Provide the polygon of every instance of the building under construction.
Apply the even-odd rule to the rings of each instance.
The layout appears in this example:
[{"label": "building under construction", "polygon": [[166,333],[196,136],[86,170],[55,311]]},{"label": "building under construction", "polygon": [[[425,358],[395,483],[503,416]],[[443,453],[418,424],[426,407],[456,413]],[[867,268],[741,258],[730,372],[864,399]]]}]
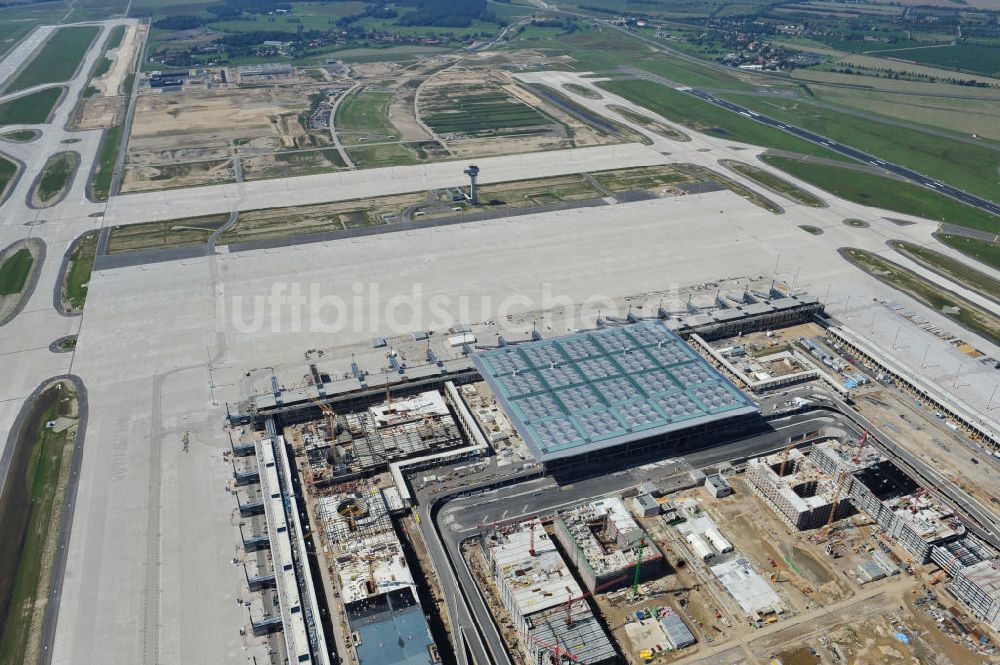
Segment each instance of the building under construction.
[{"label": "building under construction", "polygon": [[990,625],[993,630],[1000,631],[1000,559],[985,560],[959,570],[948,587],[949,591],[967,605],[975,616]]},{"label": "building under construction", "polygon": [[395,532],[383,492],[366,481],[356,481],[336,487],[316,501],[315,512],[326,565],[337,586],[344,610],[340,628],[346,636],[345,641],[360,665],[431,665],[441,661],[418,597],[416,585],[402,546]]},{"label": "building under construction", "polygon": [[481,546],[502,603],[509,613],[529,661],[537,665],[572,663],[580,665],[611,665],[618,662],[618,656],[608,636],[585,600],[587,596],[577,582],[539,520],[533,519],[494,530],[484,535]]},{"label": "building under construction", "polygon": [[929,562],[933,546],[961,538],[965,532],[965,527],[951,509],[937,501],[897,466],[873,447],[864,443],[864,437],[856,444],[847,444],[837,441],[826,441],[814,446],[809,457],[819,469],[841,484],[844,497],[849,498],[856,509],[863,510],[891,537],[895,539],[919,563]]},{"label": "building under construction", "polygon": [[629,512],[620,498],[610,497],[596,500],[557,513],[553,523],[554,532],[589,592],[610,590],[640,581],[658,578],[663,573],[663,556]]},{"label": "building under construction", "polygon": [[303,429],[303,447],[309,461],[309,481],[332,481],[387,467],[390,462],[420,454],[439,452],[463,445],[462,434],[440,392],[426,391],[405,399],[393,399],[387,394],[388,400],[358,413],[335,414],[329,407],[321,406],[325,419],[307,424]]},{"label": "building under construction", "polygon": [[810,460],[808,456],[798,449],[792,448],[777,454],[751,459],[747,465],[746,476],[752,489],[791,527],[798,530],[806,530],[819,528],[852,514],[856,511],[849,500],[839,500],[844,497],[843,486],[838,487],[837,479],[831,477]]}]

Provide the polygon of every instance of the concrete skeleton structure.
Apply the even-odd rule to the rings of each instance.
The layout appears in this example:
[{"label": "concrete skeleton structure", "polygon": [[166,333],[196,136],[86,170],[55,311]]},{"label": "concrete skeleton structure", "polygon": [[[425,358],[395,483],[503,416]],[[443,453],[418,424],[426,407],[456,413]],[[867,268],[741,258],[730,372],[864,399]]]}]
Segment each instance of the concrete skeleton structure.
[{"label": "concrete skeleton structure", "polygon": [[[799,530],[815,529],[825,525],[832,519],[837,521],[854,513],[854,507],[846,498],[844,487],[838,487],[836,478],[832,478],[809,459],[807,455],[796,447],[782,453],[751,459],[747,464],[746,477],[750,486],[776,513],[790,527]],[[835,509],[833,501],[838,501]]]},{"label": "concrete skeleton structure", "polygon": [[348,645],[358,665],[432,665],[440,662],[440,655],[431,635],[424,611],[419,602],[416,584],[402,546],[394,530],[384,492],[366,481],[358,481],[334,488],[316,500],[316,515],[323,533],[322,543],[333,551],[322,556],[334,570],[344,611],[344,619],[350,635]]},{"label": "concrete skeleton structure", "polygon": [[480,543],[503,604],[509,613],[531,662],[537,665],[548,664],[551,657],[562,663],[565,658],[581,665],[610,665],[617,662],[617,656],[608,636],[586,602],[567,603],[574,598],[581,598],[584,594],[540,521],[534,518],[485,533]]},{"label": "concrete skeleton structure", "polygon": [[593,592],[598,589],[611,590],[633,584],[637,564],[641,581],[658,578],[663,572],[664,557],[652,540],[629,513],[623,501],[617,497],[607,497],[559,511],[553,519],[553,533],[562,546],[588,591]]},{"label": "concrete skeleton structure", "polygon": [[439,391],[425,391],[415,396],[372,406],[362,412],[344,414],[343,419],[346,431],[337,439],[338,457],[353,472],[381,468],[393,461],[429,452],[433,453],[460,446],[463,442],[462,435]]},{"label": "concrete skeleton structure", "polygon": [[974,615],[985,622],[995,631],[1000,632],[1000,559],[995,558],[960,569],[948,585],[949,591],[966,604]]},{"label": "concrete skeleton structure", "polygon": [[822,471],[832,478],[843,479],[842,495],[857,509],[866,512],[887,534],[893,538],[920,563],[929,562],[932,549],[935,545],[957,539],[965,534],[965,527],[950,508],[939,502],[927,493],[912,479],[873,447],[866,444],[858,451],[858,445],[827,441],[813,446],[809,459]]}]

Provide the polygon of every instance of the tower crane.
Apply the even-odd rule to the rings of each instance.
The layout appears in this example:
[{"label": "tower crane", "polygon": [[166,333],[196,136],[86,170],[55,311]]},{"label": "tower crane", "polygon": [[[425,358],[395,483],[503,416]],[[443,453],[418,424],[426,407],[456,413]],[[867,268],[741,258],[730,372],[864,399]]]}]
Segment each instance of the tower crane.
[{"label": "tower crane", "polygon": [[852,462],[857,465],[860,462],[861,454],[863,447],[869,436],[869,426],[865,430],[859,439],[857,445],[854,457],[853,456]]},{"label": "tower crane", "polygon": [[565,656],[575,663],[580,663],[579,659],[568,650],[559,646],[558,640],[555,645],[550,645],[525,631],[520,633],[527,639],[541,646],[550,652],[551,665],[559,665],[561,662],[560,656]]},{"label": "tower crane", "polygon": [[326,424],[331,440],[332,464],[336,469],[338,462],[336,455],[336,445],[335,440],[336,436],[335,423],[336,414],[328,405],[315,398],[308,396],[309,400],[318,406],[325,417]]},{"label": "tower crane", "polygon": [[834,520],[835,515],[840,499],[843,486],[843,481],[847,474],[847,471],[841,470],[838,476],[836,489],[828,519],[823,529],[823,535],[824,537],[828,535]]}]

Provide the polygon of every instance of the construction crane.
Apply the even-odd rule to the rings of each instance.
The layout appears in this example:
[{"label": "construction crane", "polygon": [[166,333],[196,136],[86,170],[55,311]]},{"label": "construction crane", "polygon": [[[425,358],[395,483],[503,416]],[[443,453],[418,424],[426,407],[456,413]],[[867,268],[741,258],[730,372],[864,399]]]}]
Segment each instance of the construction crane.
[{"label": "construction crane", "polygon": [[852,460],[853,464],[858,464],[860,462],[861,454],[864,445],[868,438],[869,434],[869,429],[867,426],[865,430],[859,439],[857,445],[854,458]]},{"label": "construction crane", "polygon": [[835,515],[840,499],[844,479],[848,472],[842,470],[838,476],[836,490],[827,522],[823,529],[823,536],[826,537],[828,535],[834,520]]},{"label": "construction crane", "polygon": [[535,546],[535,521],[532,521],[530,529],[529,556],[534,557],[536,553]]},{"label": "construction crane", "polygon": [[552,665],[558,665],[561,661],[560,656],[564,656],[576,663],[580,662],[578,658],[569,651],[559,646],[558,639],[554,646],[547,643],[530,634],[526,631],[521,633],[524,637],[548,650],[551,654],[550,659]]},{"label": "construction crane", "polygon": [[570,592],[570,596],[565,606],[565,619],[566,625],[571,625],[572,621],[571,616],[571,609],[573,604],[590,597],[606,588],[619,584],[628,580],[628,575],[624,575],[597,586],[591,591],[586,592],[578,596],[574,596]]},{"label": "construction crane", "polygon": [[332,455],[331,462],[333,467],[336,468],[338,464],[335,439],[336,435],[335,422],[336,414],[328,405],[313,397],[307,396],[309,400],[316,404],[324,415],[331,442],[331,447]]},{"label": "construction crane", "polygon": [[791,449],[795,446],[795,442],[791,442],[784,447],[780,454],[782,460],[781,465],[779,469],[779,477],[784,477],[785,473],[786,465],[788,461],[788,457]]},{"label": "construction crane", "polygon": [[638,587],[641,571],[642,555],[646,545],[645,538],[640,538],[637,555],[635,571],[632,587],[632,595],[634,599],[638,594]]}]

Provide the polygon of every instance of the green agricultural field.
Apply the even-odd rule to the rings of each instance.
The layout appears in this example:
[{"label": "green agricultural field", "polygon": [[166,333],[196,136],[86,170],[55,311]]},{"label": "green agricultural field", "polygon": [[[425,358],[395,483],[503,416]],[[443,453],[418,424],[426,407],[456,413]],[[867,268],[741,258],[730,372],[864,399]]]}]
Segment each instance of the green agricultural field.
[{"label": "green agricultural field", "polygon": [[[729,100],[788,123],[796,125],[862,150],[884,160],[898,164],[983,197],[1000,201],[1000,147],[993,149],[979,145],[961,143],[949,138],[931,135],[917,130],[860,118],[802,102],[780,104],[756,97],[737,95],[725,95]],[[898,107],[897,115],[906,118],[905,107]]]},{"label": "green agricultural field", "polygon": [[846,159],[827,149],[741,115],[733,113],[680,91],[647,80],[600,81],[599,86],[632,102],[642,106],[672,121],[709,135],[766,147],[833,159]]},{"label": "green agricultural field", "polygon": [[402,143],[389,143],[380,145],[356,146],[347,148],[348,157],[360,168],[366,168],[413,164],[418,162],[416,154]]},{"label": "green agricultural field", "polygon": [[43,167],[35,193],[41,203],[46,204],[58,198],[69,184],[69,179],[76,167],[77,159],[73,153],[64,152],[52,155]]},{"label": "green agricultural field", "polygon": [[935,235],[940,241],[970,257],[1000,271],[1000,244],[956,235],[942,233]]},{"label": "green agricultural field", "polygon": [[848,261],[880,281],[922,302],[936,311],[974,333],[978,334],[995,344],[1000,342],[1000,318],[976,305],[905,268],[868,251],[852,248],[843,248],[838,251]]},{"label": "green agricultural field", "polygon": [[980,271],[970,267],[961,261],[923,246],[901,241],[892,241],[891,245],[895,249],[916,262],[938,273],[950,278],[957,283],[988,298],[995,300],[1000,299],[1000,281]]},{"label": "green agricultural field", "polygon": [[334,125],[343,144],[348,145],[363,143],[369,138],[374,142],[384,142],[400,138],[399,132],[390,122],[388,112],[393,96],[392,92],[362,90],[350,95],[342,101],[337,110]]},{"label": "green agricultural field", "polygon": [[550,125],[551,121],[532,107],[514,99],[501,90],[490,89],[479,93],[457,94],[450,97],[448,102],[438,99],[428,103],[428,112],[422,118],[435,132],[448,134],[457,133],[472,135],[493,134],[498,133],[503,134],[505,130]]},{"label": "green agricultural field", "polygon": [[958,45],[936,46],[879,51],[879,55],[910,60],[927,65],[970,72],[992,77],[1000,77],[1000,48],[971,44],[956,44]]},{"label": "green agricultural field", "polygon": [[63,82],[71,79],[100,29],[96,26],[62,27],[52,35],[42,48],[4,91],[8,93],[42,84]]},{"label": "green agricultural field", "polygon": [[[69,458],[73,447],[78,417],[77,394],[70,383],[62,382],[50,386],[26,406],[30,411],[13,445],[8,483],[0,503],[0,531],[6,535],[0,542],[0,647],[0,665],[23,664],[29,652],[36,647],[41,628],[33,620],[37,603],[45,603],[63,502],[59,491],[65,487]],[[59,427],[47,427],[48,422],[61,422]]]},{"label": "green agricultural field", "polygon": [[[809,89],[817,100],[889,117],[904,113],[906,119],[915,124],[945,129],[968,136],[974,135],[994,141],[1000,141],[1000,92],[976,89],[968,94],[984,97],[960,96],[950,97],[941,95],[895,92],[810,84]],[[936,87],[943,93],[943,84]],[[937,84],[923,84],[930,87]]]},{"label": "green agricultural field", "polygon": [[39,91],[11,100],[0,105],[0,125],[25,124],[42,124],[48,121],[49,116],[63,92],[63,88],[57,87]]},{"label": "green agricultural field", "polygon": [[913,184],[860,171],[776,156],[763,156],[763,160],[767,163],[843,199],[870,206],[990,232],[996,232],[1000,219],[981,210],[968,206],[943,195]]},{"label": "green agricultural field", "polygon": [[2,201],[6,195],[8,186],[10,185],[17,173],[18,167],[15,163],[1,156],[0,157],[0,201]]},{"label": "green agricultural field", "polygon": [[21,248],[9,256],[0,267],[0,296],[19,294],[24,287],[30,274],[34,261],[32,254],[28,248]]},{"label": "green agricultural field", "polygon": [[76,312],[81,311],[84,307],[100,235],[96,232],[90,232],[77,242],[71,255],[63,289],[63,304],[66,310]]},{"label": "green agricultural field", "polygon": [[[676,50],[677,44],[662,40],[641,41],[637,38],[612,29],[595,30],[587,29],[562,38],[557,41],[540,41],[537,46],[544,49],[550,56],[564,54],[573,58],[572,68],[577,71],[608,71],[623,66],[636,67],[678,83],[691,86],[733,90],[752,89],[751,85],[743,81],[729,70],[706,63],[701,63],[667,50],[672,47]],[[516,46],[533,46],[529,40]]]},{"label": "green agricultural field", "polygon": [[98,201],[105,201],[109,198],[113,173],[119,150],[122,134],[122,128],[120,124],[106,130],[101,143],[90,185],[92,197]]},{"label": "green agricultural field", "polygon": [[721,160],[722,165],[739,173],[772,191],[799,203],[813,207],[823,207],[824,203],[821,199],[787,181],[753,165],[733,160]]}]

